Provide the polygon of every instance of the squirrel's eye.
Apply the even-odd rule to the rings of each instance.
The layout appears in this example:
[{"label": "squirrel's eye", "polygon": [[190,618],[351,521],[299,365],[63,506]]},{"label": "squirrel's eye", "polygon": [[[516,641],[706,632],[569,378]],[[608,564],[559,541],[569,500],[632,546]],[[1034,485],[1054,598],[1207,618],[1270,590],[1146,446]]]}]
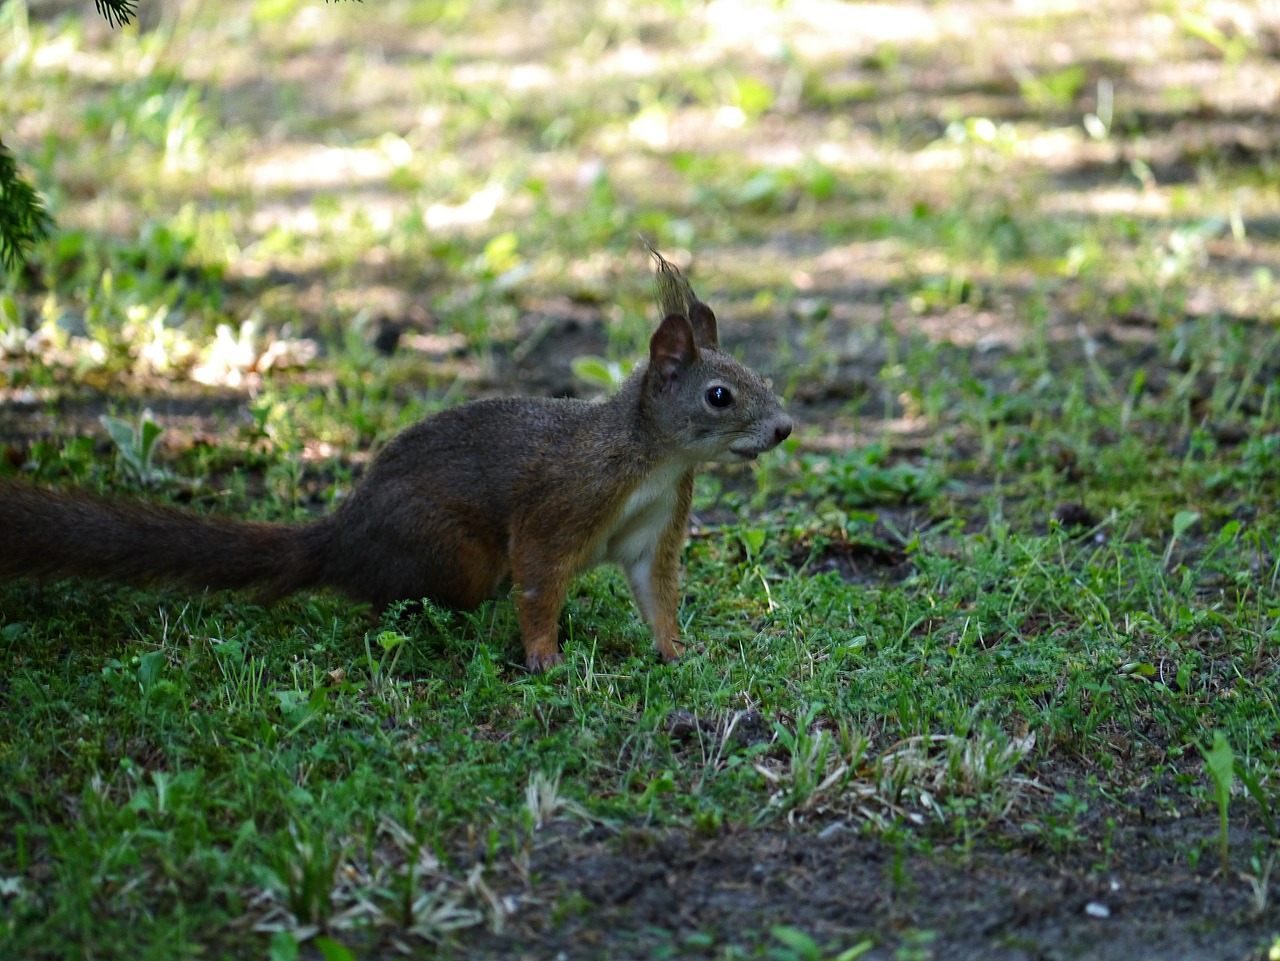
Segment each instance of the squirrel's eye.
[{"label": "squirrel's eye", "polygon": [[714,408],[722,409],[731,406],[735,400],[730,390],[722,386],[715,386],[708,389],[705,396],[708,404]]}]

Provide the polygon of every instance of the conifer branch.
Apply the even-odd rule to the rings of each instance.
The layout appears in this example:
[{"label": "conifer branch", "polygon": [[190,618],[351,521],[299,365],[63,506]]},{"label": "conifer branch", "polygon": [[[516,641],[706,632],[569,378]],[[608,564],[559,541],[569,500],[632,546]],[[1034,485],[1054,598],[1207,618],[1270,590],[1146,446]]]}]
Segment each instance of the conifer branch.
[{"label": "conifer branch", "polygon": [[98,11],[107,21],[111,27],[118,27],[129,23],[137,14],[137,0],[95,0],[95,5]]},{"label": "conifer branch", "polygon": [[19,176],[15,160],[0,140],[0,272],[15,272],[23,266],[31,246],[48,236],[53,223],[38,192]]}]

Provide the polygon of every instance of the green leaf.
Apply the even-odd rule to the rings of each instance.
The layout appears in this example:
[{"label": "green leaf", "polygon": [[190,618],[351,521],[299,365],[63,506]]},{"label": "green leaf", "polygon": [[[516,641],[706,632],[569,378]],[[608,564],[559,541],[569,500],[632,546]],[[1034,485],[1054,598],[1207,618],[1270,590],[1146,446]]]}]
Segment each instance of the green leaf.
[{"label": "green leaf", "polygon": [[780,941],[793,951],[799,957],[808,961],[817,961],[820,957],[820,951],[814,940],[809,935],[791,926],[779,925],[773,927],[770,932],[775,939]]},{"label": "green leaf", "polygon": [[285,20],[296,12],[298,5],[298,0],[257,0],[252,9],[252,16],[255,21],[261,23],[272,23]]},{"label": "green leaf", "polygon": [[671,794],[675,791],[675,782],[670,772],[664,772],[649,782],[642,795],[641,800],[647,802],[651,802],[659,796]]},{"label": "green leaf", "polygon": [[620,363],[596,356],[584,355],[571,359],[571,369],[577,377],[586,382],[610,390],[616,389],[626,379],[626,370]]},{"label": "green leaf", "polygon": [[1068,109],[1088,78],[1084,67],[1073,64],[1065,69],[1039,77],[1028,77],[1020,82],[1021,93],[1032,105],[1040,108]]},{"label": "green leaf", "polygon": [[136,433],[132,424],[121,419],[103,415],[100,420],[121,454],[129,459],[134,459],[137,455]]},{"label": "green leaf", "polygon": [[157,650],[141,655],[139,662],[138,676],[139,686],[144,692],[149,691],[160,677],[166,665],[165,654],[164,650]]},{"label": "green leaf", "polygon": [[1201,515],[1197,512],[1184,510],[1176,513],[1173,520],[1173,534],[1174,538],[1178,538],[1200,519]]},{"label": "green leaf", "polygon": [[293,934],[287,931],[281,930],[274,933],[270,940],[268,952],[269,961],[296,961],[300,953],[299,945]]},{"label": "green leaf", "polygon": [[9,331],[18,329],[20,325],[20,312],[17,302],[11,295],[0,296],[0,331]]},{"label": "green leaf", "polygon": [[1206,766],[1215,784],[1216,795],[1220,804],[1227,803],[1234,778],[1234,756],[1230,744],[1221,732],[1215,732],[1213,748],[1205,753]]},{"label": "green leaf", "polygon": [[1125,675],[1136,675],[1144,677],[1156,676],[1157,670],[1153,664],[1145,662],[1130,662],[1122,665],[1119,669],[1119,673]]},{"label": "green leaf", "polygon": [[1263,815],[1263,819],[1269,833],[1273,838],[1277,837],[1277,827],[1270,800],[1267,793],[1256,776],[1246,768],[1241,761],[1237,760],[1234,765],[1234,773],[1239,778],[1249,794],[1259,806]]},{"label": "green leaf", "polygon": [[481,259],[486,272],[496,276],[513,268],[520,262],[517,251],[519,244],[519,236],[513,232],[507,232],[493,237],[486,245]]},{"label": "green leaf", "polygon": [[755,556],[763,546],[766,538],[766,532],[762,529],[749,529],[741,532],[740,536],[750,556]]},{"label": "green leaf", "polygon": [[733,201],[740,206],[761,208],[768,207],[780,197],[784,189],[783,179],[777,170],[766,169],[755,174],[734,192]]},{"label": "green leaf", "polygon": [[378,638],[378,643],[386,653],[390,653],[408,641],[409,639],[406,635],[395,631],[386,630],[379,633]]},{"label": "green leaf", "polygon": [[295,690],[274,691],[273,693],[280,703],[282,714],[291,727],[285,736],[286,739],[291,738],[312,720],[324,713],[327,708],[329,691],[324,688],[317,688],[309,694]]},{"label": "green leaf", "polygon": [[338,942],[327,936],[321,935],[316,938],[314,943],[325,961],[355,961],[355,957],[352,951]]},{"label": "green leaf", "polygon": [[1190,661],[1184,661],[1178,668],[1176,676],[1176,680],[1179,690],[1185,693],[1189,690],[1192,678],[1193,667]]},{"label": "green leaf", "polygon": [[155,442],[163,432],[164,428],[157,424],[148,417],[144,416],[141,425],[141,440],[140,447],[144,462],[149,462]]},{"label": "green leaf", "polygon": [[833,961],[854,961],[871,950],[875,946],[875,942],[870,939],[865,939],[842,952],[834,957]]},{"label": "green leaf", "polygon": [[1234,756],[1230,744],[1221,732],[1215,732],[1213,748],[1206,752],[1202,751],[1204,755],[1207,769],[1214,783],[1220,818],[1219,833],[1219,851],[1221,868],[1225,874],[1229,867],[1228,830],[1228,811],[1231,789],[1234,778]]},{"label": "green leaf", "polygon": [[755,118],[772,107],[774,100],[774,95],[772,89],[764,83],[753,77],[741,77],[736,80],[734,95],[735,105],[739,107],[748,118]]}]

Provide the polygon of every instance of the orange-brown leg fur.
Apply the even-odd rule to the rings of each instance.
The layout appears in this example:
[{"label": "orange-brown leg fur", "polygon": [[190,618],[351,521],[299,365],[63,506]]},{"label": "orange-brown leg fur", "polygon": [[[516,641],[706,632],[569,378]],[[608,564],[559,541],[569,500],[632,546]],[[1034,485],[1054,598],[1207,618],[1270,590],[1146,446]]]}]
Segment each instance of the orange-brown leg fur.
[{"label": "orange-brown leg fur", "polygon": [[512,575],[516,585],[516,603],[526,657],[526,666],[531,672],[538,673],[563,662],[564,658],[559,648],[557,622],[564,603],[573,570],[562,561],[554,561],[523,545],[514,545],[512,553]]}]

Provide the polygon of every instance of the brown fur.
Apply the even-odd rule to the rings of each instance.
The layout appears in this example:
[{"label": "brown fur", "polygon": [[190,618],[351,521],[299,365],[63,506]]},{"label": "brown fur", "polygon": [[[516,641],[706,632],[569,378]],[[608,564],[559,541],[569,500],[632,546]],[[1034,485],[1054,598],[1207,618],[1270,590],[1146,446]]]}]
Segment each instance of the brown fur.
[{"label": "brown fur", "polygon": [[[85,577],[137,583],[172,582],[196,589],[251,588],[266,601],[306,588],[332,588],[380,609],[397,600],[424,598],[469,610],[514,581],[527,665],[535,671],[560,662],[556,623],[573,575],[609,560],[621,564],[663,659],[675,660],[683,650],[678,629],[679,553],[686,538],[695,469],[704,460],[748,460],[782,441],[792,424],[758,375],[718,350],[714,316],[669,264],[659,258],[661,306],[670,310],[651,340],[649,360],[605,403],[529,398],[477,401],[448,410],[404,430],[381,453],[351,497],[333,515],[305,525],[260,524],[198,515],[177,509],[74,492],[52,492],[13,480],[0,480],[0,576]],[[707,399],[711,389],[728,391],[733,403],[721,409]]]}]

